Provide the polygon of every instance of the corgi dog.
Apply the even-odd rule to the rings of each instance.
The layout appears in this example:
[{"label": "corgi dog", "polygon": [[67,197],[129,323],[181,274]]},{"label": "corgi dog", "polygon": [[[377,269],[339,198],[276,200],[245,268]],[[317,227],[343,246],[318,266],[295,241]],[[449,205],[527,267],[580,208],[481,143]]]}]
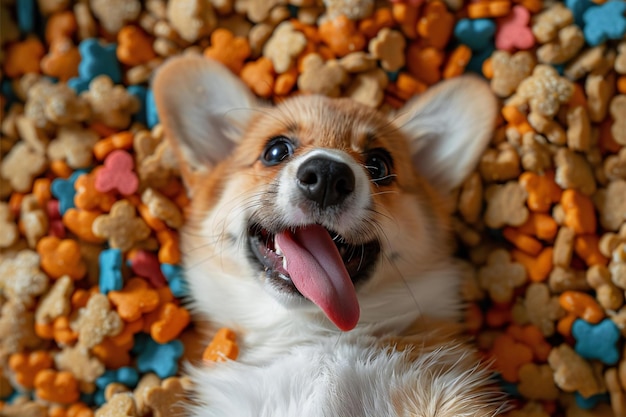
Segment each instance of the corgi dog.
[{"label": "corgi dog", "polygon": [[241,80],[219,63],[197,55],[172,58],[159,69],[152,83],[159,118],[178,158],[181,172],[191,198],[186,227],[180,235],[192,310],[197,320],[236,331],[240,352],[236,361],[202,365],[189,370],[195,386],[194,403],[187,411],[190,416],[344,417],[385,416],[451,417],[456,416],[494,416],[503,410],[503,397],[493,385],[490,372],[463,337],[458,322],[462,314],[461,275],[451,256],[449,229],[450,209],[446,196],[472,171],[493,133],[498,105],[487,84],[477,77],[463,76],[438,84],[409,102],[392,117],[346,98],[298,95],[273,106],[259,102]]}]

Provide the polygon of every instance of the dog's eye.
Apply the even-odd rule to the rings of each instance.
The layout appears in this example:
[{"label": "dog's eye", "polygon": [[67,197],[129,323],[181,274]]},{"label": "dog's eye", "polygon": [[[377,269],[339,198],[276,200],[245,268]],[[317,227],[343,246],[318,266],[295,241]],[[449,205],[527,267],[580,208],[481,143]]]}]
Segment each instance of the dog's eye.
[{"label": "dog's eye", "polygon": [[267,166],[271,166],[276,165],[280,163],[285,159],[292,155],[294,151],[293,143],[286,137],[281,136],[271,139],[265,148],[263,153],[261,157],[261,161]]},{"label": "dog's eye", "polygon": [[391,157],[387,151],[383,149],[374,149],[368,153],[365,165],[366,168],[369,172],[373,182],[379,185],[389,185],[392,181],[394,176],[392,173],[392,161]]}]

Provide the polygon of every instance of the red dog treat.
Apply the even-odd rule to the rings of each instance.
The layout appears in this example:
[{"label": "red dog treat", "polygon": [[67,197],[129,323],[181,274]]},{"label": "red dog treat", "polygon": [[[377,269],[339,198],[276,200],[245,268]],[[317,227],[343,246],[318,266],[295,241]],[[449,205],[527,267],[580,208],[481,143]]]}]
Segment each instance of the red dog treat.
[{"label": "red dog treat", "polygon": [[108,155],[104,162],[104,168],[98,172],[94,185],[97,191],[104,193],[114,190],[125,196],[133,194],[137,189],[139,182],[137,175],[133,171],[134,163],[131,155],[122,150],[115,150]]}]

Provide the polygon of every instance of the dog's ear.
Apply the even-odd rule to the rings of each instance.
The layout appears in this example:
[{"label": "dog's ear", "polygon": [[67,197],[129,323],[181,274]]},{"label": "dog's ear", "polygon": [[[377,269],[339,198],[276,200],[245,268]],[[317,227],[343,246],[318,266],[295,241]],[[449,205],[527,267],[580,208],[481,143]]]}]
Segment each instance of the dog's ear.
[{"label": "dog's ear", "polygon": [[157,72],[152,82],[152,86],[160,121],[164,127],[166,134],[173,142],[184,165],[194,171],[211,169],[215,164],[228,156],[238,141],[252,113],[251,109],[257,105],[256,101],[249,89],[231,71],[221,64],[201,56],[183,56],[169,59]]},{"label": "dog's ear", "polygon": [[399,129],[409,138],[413,162],[417,170],[437,188],[445,192],[457,187],[475,167],[482,153],[488,144],[493,132],[497,115],[497,102],[487,83],[476,76],[467,75],[442,82],[409,101],[400,111],[394,122]]}]

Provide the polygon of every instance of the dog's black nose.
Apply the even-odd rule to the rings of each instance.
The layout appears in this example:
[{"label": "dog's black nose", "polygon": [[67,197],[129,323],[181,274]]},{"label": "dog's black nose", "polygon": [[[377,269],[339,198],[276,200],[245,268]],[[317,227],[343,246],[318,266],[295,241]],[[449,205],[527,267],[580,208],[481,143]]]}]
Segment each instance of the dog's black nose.
[{"label": "dog's black nose", "polygon": [[297,179],[298,185],[302,193],[310,200],[314,201],[322,208],[340,204],[348,195],[354,191],[355,185],[355,177],[353,171],[347,164],[333,160],[322,158],[311,158],[303,163],[298,169],[297,174]]}]

